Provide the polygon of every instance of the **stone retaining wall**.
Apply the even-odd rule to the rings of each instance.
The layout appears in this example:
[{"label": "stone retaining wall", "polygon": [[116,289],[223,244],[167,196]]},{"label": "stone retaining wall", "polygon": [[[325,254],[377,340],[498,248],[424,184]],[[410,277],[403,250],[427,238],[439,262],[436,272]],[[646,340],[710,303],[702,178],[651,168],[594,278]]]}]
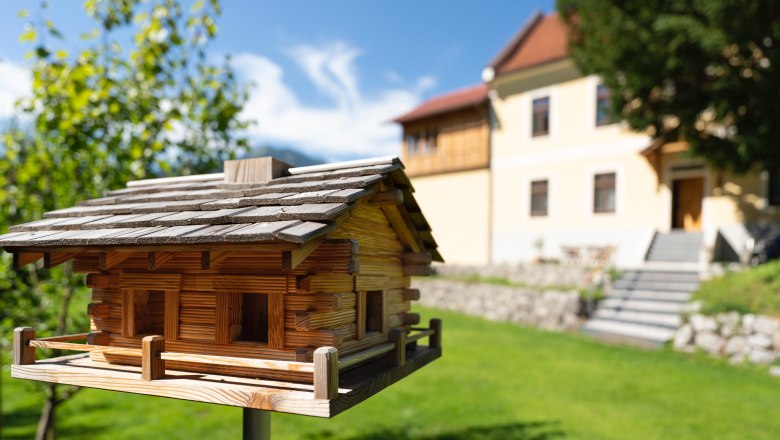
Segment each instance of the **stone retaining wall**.
[{"label": "stone retaining wall", "polygon": [[420,304],[429,307],[451,310],[496,321],[504,321],[556,331],[577,330],[581,323],[579,316],[581,311],[580,296],[575,290],[566,292],[546,290],[542,288],[520,288],[480,283],[435,279],[415,279],[412,287],[420,289],[421,295]]},{"label": "stone retaining wall", "polygon": [[473,275],[488,277],[502,278],[516,284],[539,287],[550,286],[562,286],[581,287],[589,272],[588,268],[581,266],[557,264],[533,264],[519,265],[501,264],[477,266],[441,264],[434,266],[436,273],[443,276],[452,277],[463,277]]},{"label": "stone retaining wall", "polygon": [[780,358],[780,319],[766,316],[749,314],[741,315],[737,311],[710,316],[695,314],[688,317],[688,321],[677,330],[673,344],[675,349],[683,351],[693,351],[697,349],[701,349],[716,356],[729,357],[732,363],[749,362],[759,364],[771,364]]}]

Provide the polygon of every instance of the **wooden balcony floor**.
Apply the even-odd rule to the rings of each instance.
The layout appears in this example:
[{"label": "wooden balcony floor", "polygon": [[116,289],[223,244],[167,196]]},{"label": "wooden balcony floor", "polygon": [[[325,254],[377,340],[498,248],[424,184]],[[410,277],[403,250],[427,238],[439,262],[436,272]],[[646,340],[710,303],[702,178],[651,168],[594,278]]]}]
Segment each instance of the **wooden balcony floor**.
[{"label": "wooden balcony floor", "polygon": [[420,346],[407,350],[405,365],[398,367],[388,367],[385,359],[379,359],[340,374],[338,397],[332,400],[314,399],[312,384],[252,379],[223,375],[194,373],[167,369],[165,378],[151,381],[144,381],[141,377],[141,367],[114,364],[92,361],[87,353],[38,361],[30,365],[12,365],[12,374],[14,378],[56,383],[218,404],[328,418],[347,410],[441,356],[441,349]]}]

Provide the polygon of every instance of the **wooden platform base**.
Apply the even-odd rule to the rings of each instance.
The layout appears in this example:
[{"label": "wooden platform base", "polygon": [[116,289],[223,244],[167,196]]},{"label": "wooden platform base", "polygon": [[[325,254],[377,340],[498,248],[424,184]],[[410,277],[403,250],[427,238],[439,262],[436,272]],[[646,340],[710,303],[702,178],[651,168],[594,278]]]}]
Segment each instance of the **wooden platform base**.
[{"label": "wooden platform base", "polygon": [[33,364],[12,366],[12,377],[22,379],[56,383],[218,404],[327,418],[332,417],[356,405],[441,356],[441,348],[417,347],[407,350],[405,363],[399,367],[389,367],[386,359],[382,358],[340,374],[338,396],[334,399],[314,399],[313,385],[242,378],[232,376],[199,374],[170,370],[166,370],[164,379],[149,381],[141,380],[141,367],[120,365],[91,361],[87,353],[38,361]]}]

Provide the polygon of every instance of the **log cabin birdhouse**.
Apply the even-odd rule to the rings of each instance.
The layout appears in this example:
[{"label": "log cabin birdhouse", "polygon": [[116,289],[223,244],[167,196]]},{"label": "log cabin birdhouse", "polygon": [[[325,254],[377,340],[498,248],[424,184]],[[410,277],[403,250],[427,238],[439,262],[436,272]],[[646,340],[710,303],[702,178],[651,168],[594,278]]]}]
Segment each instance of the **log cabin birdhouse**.
[{"label": "log cabin birdhouse", "polygon": [[[126,188],[109,192],[107,196],[46,214],[42,220],[15,226],[0,238],[0,246],[12,253],[15,267],[33,263],[46,269],[72,260],[73,270],[84,274],[93,296],[87,310],[91,329],[80,334],[39,338],[31,327],[16,328],[12,377],[324,417],[336,415],[441,356],[441,323],[435,320],[420,328],[418,315],[410,312],[410,302],[419,298],[419,291],[410,288],[410,276],[430,274],[430,260],[442,261],[429,227],[413,196],[413,189],[397,157],[294,168],[269,157],[225,162],[224,173],[129,182]],[[45,360],[36,358],[36,347],[69,350],[79,354]]]}]

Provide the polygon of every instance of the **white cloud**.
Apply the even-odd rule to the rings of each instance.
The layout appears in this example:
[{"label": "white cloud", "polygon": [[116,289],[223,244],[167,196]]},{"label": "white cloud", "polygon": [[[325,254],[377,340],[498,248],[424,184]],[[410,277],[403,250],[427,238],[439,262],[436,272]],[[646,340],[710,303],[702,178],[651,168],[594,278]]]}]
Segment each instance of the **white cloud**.
[{"label": "white cloud", "polygon": [[317,106],[304,103],[285,81],[284,72],[280,65],[265,57],[249,53],[243,53],[233,57],[235,68],[255,85],[244,111],[244,117],[260,121],[250,129],[250,136],[293,146],[328,159],[377,156],[398,153],[400,144],[400,128],[389,120],[408,111],[420,102],[422,94],[435,85],[435,78],[425,76],[406,88],[398,84],[369,95],[360,90],[356,62],[360,52],[342,41],[318,46],[303,45],[292,48],[287,53],[320,93],[329,99],[328,105]]},{"label": "white cloud", "polygon": [[25,95],[29,94],[31,90],[31,83],[30,70],[7,60],[0,60],[0,118],[4,118],[9,117],[13,114],[15,101]]}]

